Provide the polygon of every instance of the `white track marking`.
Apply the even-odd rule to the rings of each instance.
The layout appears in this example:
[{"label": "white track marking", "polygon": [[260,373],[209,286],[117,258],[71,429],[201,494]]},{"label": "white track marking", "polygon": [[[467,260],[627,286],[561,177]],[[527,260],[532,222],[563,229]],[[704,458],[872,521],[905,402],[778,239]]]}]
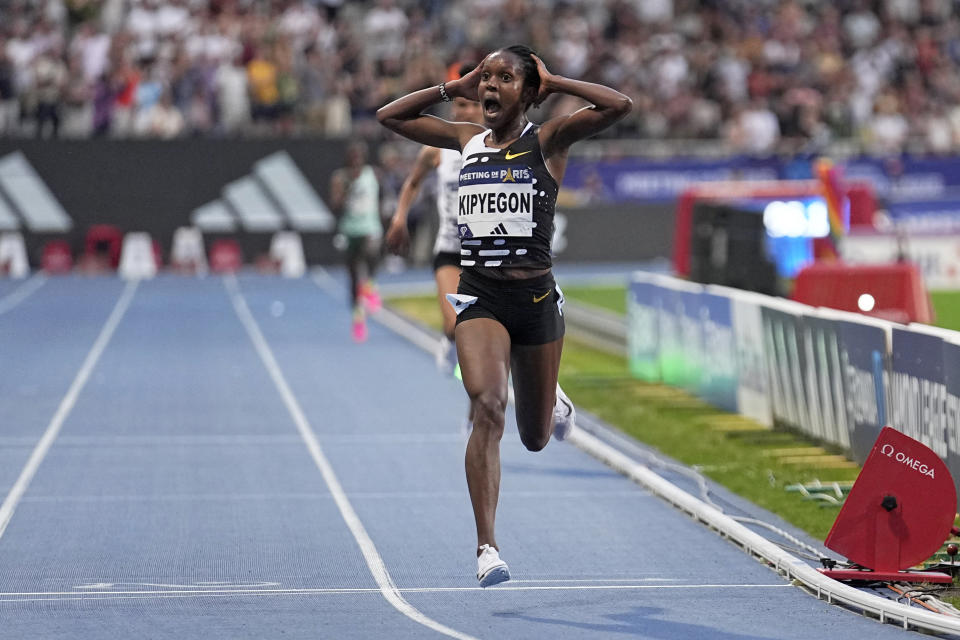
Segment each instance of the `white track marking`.
[{"label": "white track marking", "polygon": [[414,621],[447,636],[464,640],[476,640],[473,636],[457,631],[428,617],[406,601],[395,584],[373,542],[351,504],[331,465],[323,452],[315,434],[290,388],[267,342],[246,303],[235,277],[231,275],[224,278],[224,284],[229,292],[236,312],[266,368],[330,491],[344,520],[356,541],[383,597],[396,609]]},{"label": "white track marking", "polygon": [[[123,447],[146,446],[211,446],[284,445],[295,444],[301,447],[302,439],[299,435],[237,434],[203,435],[199,434],[181,434],[177,435],[145,435],[63,436],[58,441],[59,446]],[[395,432],[387,434],[341,434],[325,437],[325,442],[340,444],[384,445],[459,444],[465,442],[465,436],[457,433],[412,433]],[[22,436],[0,436],[0,447],[33,445],[36,439]]]},{"label": "white track marking", "polygon": [[[305,500],[332,499],[332,495],[328,493],[306,492],[291,493],[171,494],[85,495],[33,495],[22,498],[21,503],[97,503],[132,502],[136,503],[163,502],[190,502],[213,501],[233,502],[246,501]],[[501,497],[509,499],[531,499],[536,500],[582,498],[651,498],[652,494],[641,489],[629,491],[501,491]],[[423,500],[462,499],[463,495],[462,491],[406,492],[354,492],[347,495],[349,500]]]},{"label": "white track marking", "polygon": [[511,579],[511,584],[516,583],[557,584],[561,583],[566,584],[611,583],[644,583],[649,582],[672,583],[681,583],[685,581],[679,579],[661,578],[595,578],[592,579]]},{"label": "white track marking", "polygon": [[382,308],[379,312],[371,315],[374,319],[410,342],[431,354],[436,353],[438,341],[431,335],[427,333],[420,327],[397,314]]},{"label": "white track marking", "polygon": [[138,281],[134,280],[128,283],[110,315],[43,435],[35,447],[16,481],[0,507],[0,538],[5,531],[19,502],[23,496],[36,472],[60,431],[65,420],[75,404],[77,399],[130,304],[138,285]]},{"label": "white track marking", "polygon": [[328,293],[337,294],[341,291],[341,287],[337,281],[330,275],[328,271],[321,266],[317,266],[312,271],[312,279],[319,287]]},{"label": "white track marking", "polygon": [[42,286],[47,281],[47,277],[41,273],[37,273],[24,282],[9,294],[0,300],[0,315],[3,315],[14,308],[26,299]]},{"label": "white track marking", "polygon": [[226,502],[232,502],[253,501],[266,502],[293,500],[304,500],[313,501],[331,498],[329,493],[268,493],[266,494],[193,494],[145,495],[141,494],[121,495],[32,496],[22,498],[23,503],[111,503],[130,502],[138,504],[155,503],[203,502],[207,501]]},{"label": "white track marking", "polygon": [[218,447],[227,446],[302,445],[302,440],[296,435],[241,435],[171,435],[167,436],[157,435],[127,436],[112,435],[108,436],[64,436],[59,441],[60,446],[125,447],[144,446],[148,447],[165,446],[175,446],[192,447],[208,445]]},{"label": "white track marking", "polygon": [[[382,588],[296,588],[282,589],[258,588],[203,589],[86,591],[34,592],[20,592],[0,593],[0,604],[5,602],[113,600],[136,599],[158,600],[172,598],[295,596],[372,595],[382,595]],[[684,584],[662,585],[640,584],[609,584],[605,585],[552,585],[532,586],[500,585],[486,589],[478,587],[432,587],[392,588],[396,593],[417,594],[456,593],[473,592],[489,594],[500,592],[569,592],[695,590],[756,590],[793,588],[791,584]]]}]

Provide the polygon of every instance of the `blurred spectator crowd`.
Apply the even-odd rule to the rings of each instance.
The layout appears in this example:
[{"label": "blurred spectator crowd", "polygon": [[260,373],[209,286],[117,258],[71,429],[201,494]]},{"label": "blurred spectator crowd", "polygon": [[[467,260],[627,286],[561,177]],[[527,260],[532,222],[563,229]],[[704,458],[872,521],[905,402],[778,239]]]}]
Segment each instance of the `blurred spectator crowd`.
[{"label": "blurred spectator crowd", "polygon": [[[760,154],[818,150],[840,141],[851,141],[876,154],[908,150],[944,154],[960,148],[960,0],[449,0],[0,0],[0,136],[151,137],[262,135],[387,136],[374,120],[374,110],[395,96],[442,81],[457,61],[479,61],[489,49],[525,42],[541,53],[552,72],[611,85],[634,98],[635,111],[605,136],[654,140],[718,140],[734,151]],[[579,107],[579,100],[556,95],[531,115],[535,120]]]}]

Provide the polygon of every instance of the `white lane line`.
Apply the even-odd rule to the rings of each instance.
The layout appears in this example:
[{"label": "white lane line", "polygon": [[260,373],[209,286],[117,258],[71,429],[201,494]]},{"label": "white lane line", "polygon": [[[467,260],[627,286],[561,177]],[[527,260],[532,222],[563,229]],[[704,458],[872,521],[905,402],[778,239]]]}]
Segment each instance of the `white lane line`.
[{"label": "white lane line", "polygon": [[128,283],[110,315],[44,433],[34,449],[16,481],[0,507],[0,537],[2,537],[18,504],[76,402],[79,395],[130,304],[138,285],[138,281],[133,280]]},{"label": "white lane line", "polygon": [[[230,434],[212,435],[182,435],[105,436],[63,436],[58,441],[58,446],[89,447],[186,446],[278,446],[293,445],[302,446],[302,438],[296,434],[283,435]],[[325,437],[326,444],[348,445],[353,444],[371,446],[381,445],[398,446],[443,445],[464,443],[466,439],[465,434],[409,433],[396,432],[388,434],[344,434]],[[0,436],[0,447],[22,447],[35,445],[35,438],[20,436]]]},{"label": "white lane line", "polygon": [[[207,445],[215,446],[280,445],[301,445],[302,441],[296,434],[289,435],[177,435],[159,436],[155,435],[133,436],[64,436],[59,441],[60,446],[128,447],[133,446],[186,446],[191,447]],[[4,440],[0,438],[0,445]]]},{"label": "white lane line", "polygon": [[[301,492],[295,493],[178,494],[80,495],[53,496],[49,495],[33,495],[22,498],[21,503],[95,503],[132,502],[137,503],[162,502],[221,501],[231,502],[244,501],[303,500],[329,499],[333,497],[330,493]],[[652,493],[640,489],[629,491],[504,491],[500,494],[502,498],[517,499],[527,498],[536,500],[582,498],[652,498]],[[404,492],[354,492],[347,495],[350,500],[438,500],[446,499],[458,500],[463,498],[463,491],[450,491],[416,492],[406,491]]]},{"label": "white lane line", "polygon": [[680,583],[685,581],[680,579],[660,578],[595,578],[592,579],[511,579],[511,584],[516,583],[560,584],[558,583],[568,584],[609,583],[645,583],[649,582],[670,583]]},{"label": "white lane line", "polygon": [[315,434],[290,388],[267,342],[253,316],[239,288],[236,278],[230,274],[224,278],[224,283],[230,295],[236,312],[283,400],[335,501],[342,516],[358,545],[383,597],[396,609],[414,621],[447,636],[461,640],[476,640],[473,636],[457,631],[430,618],[408,603],[397,588],[373,542],[351,504],[331,465],[325,455]]},{"label": "white lane line", "polygon": [[328,271],[321,266],[317,266],[312,269],[312,279],[321,289],[332,295],[338,295],[341,291],[341,287],[334,277],[332,277]]},{"label": "white lane line", "polygon": [[329,443],[346,444],[362,444],[366,445],[385,444],[391,445],[438,444],[455,443],[460,444],[466,442],[466,434],[454,432],[448,433],[406,433],[398,431],[387,434],[341,434],[325,436],[325,441]]},{"label": "white lane line", "polygon": [[0,316],[10,311],[26,299],[47,282],[47,276],[38,272],[31,277],[6,296],[0,300]]},{"label": "white lane line", "polygon": [[[382,588],[314,588],[252,589],[233,588],[227,589],[134,590],[108,591],[14,592],[0,593],[0,602],[132,599],[152,599],[196,597],[302,596],[382,594]],[[790,584],[672,584],[668,585],[636,584],[543,585],[537,586],[501,585],[487,589],[476,587],[429,587],[393,588],[397,593],[420,594],[478,592],[490,593],[503,592],[535,592],[646,591],[677,590],[743,590],[792,588]]]},{"label": "white lane line", "polygon": [[8,437],[0,437],[0,447],[7,447],[12,448],[23,447],[27,447],[35,445],[36,441],[35,437],[19,436],[10,436]]},{"label": "white lane line", "polygon": [[107,503],[130,502],[138,504],[148,503],[221,501],[226,502],[257,501],[300,500],[312,501],[331,498],[330,494],[324,493],[267,493],[265,494],[202,494],[136,495],[87,495],[65,496],[39,496],[33,495],[22,498],[22,503]]}]

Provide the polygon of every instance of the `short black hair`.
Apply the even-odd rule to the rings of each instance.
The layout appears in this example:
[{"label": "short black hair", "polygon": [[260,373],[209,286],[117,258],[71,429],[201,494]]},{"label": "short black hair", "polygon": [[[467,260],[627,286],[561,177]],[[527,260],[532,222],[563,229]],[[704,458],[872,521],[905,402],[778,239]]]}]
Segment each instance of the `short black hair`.
[{"label": "short black hair", "polygon": [[539,93],[540,85],[540,76],[537,65],[532,56],[537,55],[535,51],[528,46],[517,44],[505,48],[502,50],[512,53],[518,57],[520,61],[524,78],[524,85],[533,88],[535,93]]},{"label": "short black hair", "polygon": [[466,62],[461,64],[458,70],[457,75],[458,77],[462,77],[470,73],[477,65],[476,63]]}]

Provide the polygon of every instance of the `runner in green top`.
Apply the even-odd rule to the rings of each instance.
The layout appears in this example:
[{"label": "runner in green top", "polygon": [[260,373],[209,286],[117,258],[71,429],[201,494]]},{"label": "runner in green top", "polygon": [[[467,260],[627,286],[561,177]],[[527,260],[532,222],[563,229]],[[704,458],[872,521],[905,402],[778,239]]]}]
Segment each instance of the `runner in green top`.
[{"label": "runner in green top", "polygon": [[331,198],[334,210],[339,214],[338,233],[346,238],[346,257],[351,287],[351,303],[353,310],[352,337],[358,343],[367,339],[366,310],[378,311],[382,303],[374,285],[373,279],[380,256],[380,250],[383,227],[380,215],[380,185],[376,170],[366,163],[367,147],[361,140],[349,144],[346,153],[346,165],[333,174],[331,185]]}]

